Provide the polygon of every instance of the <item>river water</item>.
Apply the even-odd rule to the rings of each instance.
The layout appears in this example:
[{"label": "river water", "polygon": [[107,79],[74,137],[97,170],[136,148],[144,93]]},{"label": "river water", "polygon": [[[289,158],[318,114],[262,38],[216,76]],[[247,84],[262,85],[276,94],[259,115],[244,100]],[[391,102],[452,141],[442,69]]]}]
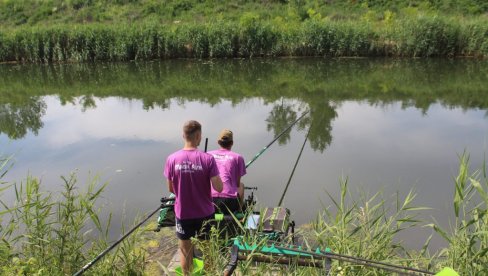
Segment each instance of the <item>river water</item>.
[{"label": "river water", "polygon": [[[44,190],[57,191],[63,186],[60,176],[76,172],[80,189],[94,176],[109,183],[100,204],[104,206],[103,214],[113,212],[112,234],[117,235],[122,221],[130,222],[137,216],[153,210],[161,197],[168,194],[162,172],[164,161],[168,154],[182,147],[181,126],[188,119],[196,119],[203,124],[203,137],[209,139],[208,150],[217,148],[217,136],[222,127],[234,130],[235,149],[248,161],[288,125],[306,111],[310,113],[252,164],[243,180],[245,185],[258,187],[256,194],[260,206],[273,206],[278,204],[309,127],[310,135],[282,204],[290,210],[298,225],[311,222],[323,209],[335,210],[328,194],[338,199],[341,179],[347,178],[352,197],[367,196],[380,192],[393,208],[396,192],[402,199],[413,189],[417,195],[413,205],[433,208],[419,213],[419,218],[447,227],[453,216],[454,178],[458,173],[459,155],[469,152],[472,169],[480,168],[487,151],[488,133],[488,61],[466,60],[326,59],[258,59],[253,60],[179,60],[139,63],[122,63],[35,65],[0,64],[0,154],[13,156],[13,166],[2,180],[20,183],[29,175],[40,177]],[[421,228],[408,231],[400,236],[413,249],[420,248],[431,232]],[[435,248],[445,245],[440,237],[434,237],[431,245]],[[1,196],[7,203],[12,199],[12,193],[8,191]]]}]

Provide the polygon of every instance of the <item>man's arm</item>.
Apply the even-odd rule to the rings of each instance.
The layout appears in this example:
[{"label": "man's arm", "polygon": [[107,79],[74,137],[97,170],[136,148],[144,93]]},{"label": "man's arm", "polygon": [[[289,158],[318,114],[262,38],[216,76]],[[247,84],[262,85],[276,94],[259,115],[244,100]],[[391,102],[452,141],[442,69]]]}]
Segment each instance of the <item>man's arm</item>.
[{"label": "man's arm", "polygon": [[221,192],[223,189],[223,184],[219,175],[218,175],[211,178],[211,182],[213,187],[217,192]]},{"label": "man's arm", "polygon": [[173,186],[173,182],[171,180],[167,179],[167,181],[168,189],[170,193],[174,193]]},{"label": "man's arm", "polygon": [[238,189],[238,196],[241,201],[242,202],[243,202],[244,196],[244,186],[242,182],[241,183],[241,179],[240,175],[237,179]]}]

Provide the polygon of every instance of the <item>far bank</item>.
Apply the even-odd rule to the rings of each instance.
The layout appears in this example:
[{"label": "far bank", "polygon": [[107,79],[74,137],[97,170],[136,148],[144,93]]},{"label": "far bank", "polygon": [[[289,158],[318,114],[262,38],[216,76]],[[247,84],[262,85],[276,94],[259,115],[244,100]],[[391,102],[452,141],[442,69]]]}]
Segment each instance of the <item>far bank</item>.
[{"label": "far bank", "polygon": [[181,58],[238,58],[306,56],[325,57],[439,57],[447,58],[462,57],[486,58],[488,54],[488,20],[481,18],[461,21],[444,17],[419,16],[414,18],[390,21],[372,22],[364,20],[350,21],[336,21],[325,18],[312,18],[299,23],[280,20],[264,21],[251,14],[238,21],[218,21],[203,24],[174,22],[166,24],[153,23],[108,25],[100,24],[78,25],[71,24],[51,26],[36,26],[13,28],[0,30],[0,62],[28,62],[32,63],[55,62],[78,62],[155,60]]}]

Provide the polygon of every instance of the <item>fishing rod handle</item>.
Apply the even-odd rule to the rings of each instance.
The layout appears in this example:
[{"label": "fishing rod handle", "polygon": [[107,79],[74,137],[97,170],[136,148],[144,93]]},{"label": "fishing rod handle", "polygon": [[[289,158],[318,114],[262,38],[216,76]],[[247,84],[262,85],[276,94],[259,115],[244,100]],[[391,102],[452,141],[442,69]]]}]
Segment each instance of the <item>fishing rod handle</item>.
[{"label": "fishing rod handle", "polygon": [[177,198],[173,197],[174,198],[168,197],[164,197],[160,199],[161,204],[162,203],[165,203],[171,201],[173,201]]}]

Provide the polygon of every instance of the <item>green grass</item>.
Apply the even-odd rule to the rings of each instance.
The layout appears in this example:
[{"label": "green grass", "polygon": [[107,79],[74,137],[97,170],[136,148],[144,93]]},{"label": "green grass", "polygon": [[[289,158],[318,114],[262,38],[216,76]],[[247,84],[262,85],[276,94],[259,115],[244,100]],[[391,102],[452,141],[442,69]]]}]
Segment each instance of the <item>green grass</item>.
[{"label": "green grass", "polygon": [[199,24],[173,24],[169,25],[147,24],[119,25],[63,25],[48,27],[26,27],[0,31],[0,61],[32,62],[115,61],[148,60],[175,58],[223,58],[277,56],[303,56],[336,57],[348,56],[445,57],[465,56],[484,57],[488,56],[488,20],[471,20],[463,22],[441,18],[420,17],[413,19],[402,20],[380,27],[364,21],[331,21],[327,19],[311,19],[299,24],[293,24],[259,20],[251,15],[245,15],[239,23],[222,21],[217,23]]},{"label": "green grass", "polygon": [[424,13],[463,17],[479,16],[488,11],[488,4],[482,0],[414,0],[406,1],[396,0],[392,1],[376,0],[341,1],[291,0],[249,1],[242,0],[224,1],[212,0],[208,1],[192,0],[73,0],[66,1],[57,0],[1,0],[0,5],[0,25],[11,27],[26,25],[43,25],[89,23],[121,23],[149,21],[166,24],[175,21],[180,21],[186,23],[209,23],[217,18],[236,22],[245,14],[251,12],[265,20],[272,20],[280,17],[288,21],[302,21],[317,15],[335,20],[355,20],[365,17],[371,20],[380,20],[391,16],[399,18],[407,17],[417,13]]},{"label": "green grass", "polygon": [[239,1],[222,3],[218,1],[173,1],[163,2],[154,0],[108,1],[95,0],[87,1],[33,1],[27,0],[19,1],[3,0],[0,4],[0,61],[35,62],[84,61],[117,61],[177,58],[220,58],[272,56],[351,56],[442,57],[467,56],[486,57],[488,53],[488,19],[482,14],[488,11],[488,5],[474,0],[466,0],[457,4],[451,1],[411,1],[410,6],[398,2],[364,1],[350,2],[332,1],[328,4],[316,1]]}]

